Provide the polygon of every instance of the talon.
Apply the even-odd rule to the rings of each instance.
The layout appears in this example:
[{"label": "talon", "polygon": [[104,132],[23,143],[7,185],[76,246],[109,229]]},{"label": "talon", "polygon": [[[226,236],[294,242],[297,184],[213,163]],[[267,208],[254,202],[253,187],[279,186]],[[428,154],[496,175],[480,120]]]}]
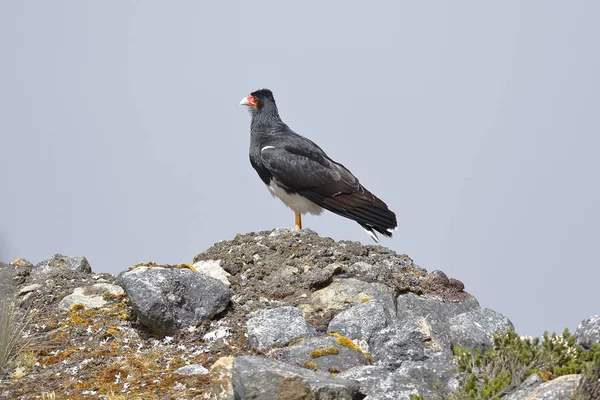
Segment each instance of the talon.
[{"label": "talon", "polygon": [[196,268],[192,265],[188,263],[181,263],[176,266],[179,268],[186,268],[192,271],[197,272]]}]

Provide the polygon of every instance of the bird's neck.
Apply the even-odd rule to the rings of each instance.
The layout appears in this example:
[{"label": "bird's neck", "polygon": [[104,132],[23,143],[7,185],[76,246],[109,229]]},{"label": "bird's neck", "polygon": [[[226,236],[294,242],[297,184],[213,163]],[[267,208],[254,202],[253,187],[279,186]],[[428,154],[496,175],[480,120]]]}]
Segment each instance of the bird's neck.
[{"label": "bird's neck", "polygon": [[268,104],[264,104],[262,108],[253,110],[252,116],[251,127],[255,129],[267,129],[274,126],[283,123],[279,115],[276,105],[267,103]]}]

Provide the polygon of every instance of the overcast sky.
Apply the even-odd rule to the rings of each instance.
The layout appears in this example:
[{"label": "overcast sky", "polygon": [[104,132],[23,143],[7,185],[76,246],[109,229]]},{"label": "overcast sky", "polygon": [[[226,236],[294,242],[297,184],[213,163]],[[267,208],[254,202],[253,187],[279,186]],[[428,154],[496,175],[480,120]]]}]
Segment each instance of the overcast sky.
[{"label": "overcast sky", "polygon": [[[35,263],[58,253],[87,256],[94,271],[117,273],[139,261],[186,262],[218,240],[232,239],[236,234],[294,225],[293,213],[269,194],[248,161],[250,115],[238,102],[253,90],[265,87],[273,90],[282,116],[291,128],[318,143],[332,157],[347,166],[367,188],[383,199],[398,215],[399,229],[392,240],[382,239],[382,244],[407,255],[429,271],[440,269],[463,282],[483,305],[509,316],[520,334],[540,335],[545,331],[574,330],[581,319],[600,313],[599,289],[600,273],[600,104],[599,1],[463,1],[459,2],[257,1],[0,1],[0,184],[0,261],[23,257]],[[304,225],[323,236],[372,243],[358,224],[331,214],[304,217]]]}]

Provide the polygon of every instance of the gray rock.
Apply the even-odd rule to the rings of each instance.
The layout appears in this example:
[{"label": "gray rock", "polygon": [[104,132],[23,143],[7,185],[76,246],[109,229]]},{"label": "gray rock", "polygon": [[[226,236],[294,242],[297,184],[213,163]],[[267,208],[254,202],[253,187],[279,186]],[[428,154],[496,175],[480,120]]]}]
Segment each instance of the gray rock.
[{"label": "gray rock", "polygon": [[300,310],[294,307],[288,306],[272,309],[260,310],[251,314],[251,318],[247,321],[246,325],[248,337],[248,342],[251,347],[260,351],[265,351],[274,347],[281,347],[286,345],[297,339],[311,337],[315,335],[315,329],[304,319]]},{"label": "gray rock", "polygon": [[346,279],[336,279],[328,286],[320,290],[313,292],[310,297],[308,307],[302,307],[302,310],[306,313],[334,311],[335,312],[340,312],[354,305],[360,304],[364,301],[373,299],[380,300],[385,306],[390,314],[394,312],[395,306],[394,292],[391,288],[380,283],[369,283],[353,278]]},{"label": "gray rock", "polygon": [[221,260],[208,260],[204,261],[200,261],[193,264],[193,267],[199,272],[217,279],[224,283],[225,285],[229,287],[230,283],[229,279],[231,275],[221,267]]},{"label": "gray rock", "polygon": [[336,376],[340,378],[349,379],[357,381],[360,385],[360,392],[367,395],[376,393],[376,391],[381,382],[386,381],[391,375],[393,373],[384,367],[372,365],[366,365],[364,366],[357,366],[342,372]]},{"label": "gray rock", "polygon": [[124,294],[124,289],[117,285],[104,283],[97,283],[89,286],[75,288],[73,293],[63,298],[60,302],[58,306],[60,309],[67,310],[76,304],[81,304],[87,308],[98,308],[102,307],[107,303],[104,299],[104,294],[120,295]]},{"label": "gray rock", "polygon": [[338,337],[328,336],[321,336],[317,337],[309,338],[291,346],[277,350],[271,355],[277,360],[292,364],[325,372],[341,372],[360,365],[367,365],[369,362],[366,355],[357,349],[351,348],[342,344],[347,338],[340,341]]},{"label": "gray rock", "polygon": [[447,301],[437,296],[423,295],[419,295],[412,293],[405,293],[397,296],[396,316],[400,321],[413,319],[417,317],[423,317],[434,323],[439,322],[446,322],[451,318],[462,313],[479,308],[479,303],[473,296],[469,296],[463,301],[458,302],[452,301]]},{"label": "gray rock", "polygon": [[[405,321],[412,321],[424,326],[429,326],[429,336],[431,336],[431,346],[433,350],[437,351],[451,348],[451,339],[450,328],[448,322],[452,317],[470,310],[478,309],[479,305],[476,299],[472,296],[462,292],[463,299],[459,301],[450,301],[436,295],[419,295],[412,293],[404,293],[397,297],[396,317],[400,322]],[[446,280],[445,274],[438,271],[432,275],[431,281],[441,287],[445,284]]]},{"label": "gray rock", "polygon": [[376,332],[388,326],[391,320],[390,313],[381,300],[371,300],[352,307],[336,315],[329,324],[328,332],[335,332],[353,339],[360,339],[368,341]]},{"label": "gray rock", "polygon": [[579,344],[587,350],[591,349],[593,343],[600,343],[600,315],[596,315],[582,321],[579,325],[574,335],[576,336],[577,343]]},{"label": "gray rock", "polygon": [[236,399],[303,399],[328,400],[332,399],[343,400],[356,400],[364,398],[359,391],[359,384],[355,381],[338,378],[325,373],[311,371],[307,369],[273,360],[252,356],[245,356],[234,359],[232,373],[233,392]]},{"label": "gray rock", "polygon": [[75,271],[85,273],[91,273],[92,271],[87,259],[83,256],[67,256],[59,254],[55,254],[52,258],[43,261],[34,266],[31,271],[31,276],[35,278],[45,277],[49,275],[53,275],[62,273],[65,271]]},{"label": "gray rock", "polygon": [[437,394],[449,394],[448,382],[455,379],[452,362],[452,354],[448,353],[439,354],[424,361],[404,361],[401,366],[376,384],[368,388],[366,399],[373,400],[384,400],[409,399],[411,395],[418,395],[428,399],[434,399]]},{"label": "gray rock", "polygon": [[535,389],[521,392],[522,393],[516,392],[507,397],[507,400],[572,400],[576,389],[580,381],[581,377],[580,375],[564,375],[549,381],[542,383],[535,387]]},{"label": "gray rock", "polygon": [[35,284],[28,285],[20,289],[18,293],[19,293],[19,295],[25,294],[36,290],[42,287],[42,285],[38,283],[33,283]]},{"label": "gray rock", "polygon": [[513,392],[505,397],[505,400],[517,400],[524,399],[538,387],[544,381],[538,373],[533,373],[521,383],[517,389]]},{"label": "gray rock", "polygon": [[512,328],[514,329],[513,325],[509,319],[503,315],[493,310],[485,308],[479,308],[453,317],[449,321],[452,345],[455,346],[474,349],[476,348],[487,349],[493,347],[493,334],[497,332],[505,332]]},{"label": "gray rock", "polygon": [[31,264],[25,260],[21,259],[17,259],[9,264],[0,263],[0,299],[15,297],[19,285],[25,282],[31,270]]},{"label": "gray rock", "polygon": [[173,372],[174,374],[187,375],[207,375],[209,374],[209,370],[204,367],[200,364],[191,364],[179,368]]},{"label": "gray rock", "polygon": [[143,267],[139,267],[123,272],[118,276],[119,282],[127,294],[136,312],[140,323],[158,334],[171,334],[182,328],[207,320],[225,309],[231,296],[231,291],[227,286],[217,279],[183,268]]},{"label": "gray rock", "polygon": [[425,351],[427,342],[432,340],[427,328],[420,327],[414,320],[402,323],[400,322],[383,329],[373,336],[369,342],[369,349],[374,364],[386,367],[390,370],[395,370],[405,361],[409,360],[416,361],[421,361],[427,358]]}]

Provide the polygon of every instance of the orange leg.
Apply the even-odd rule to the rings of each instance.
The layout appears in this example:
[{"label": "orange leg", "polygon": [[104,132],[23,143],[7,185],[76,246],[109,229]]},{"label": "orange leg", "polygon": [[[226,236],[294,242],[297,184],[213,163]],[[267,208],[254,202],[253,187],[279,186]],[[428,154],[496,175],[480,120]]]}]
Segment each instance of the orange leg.
[{"label": "orange leg", "polygon": [[301,214],[296,214],[295,217],[295,229],[297,230],[302,229],[302,227]]}]

